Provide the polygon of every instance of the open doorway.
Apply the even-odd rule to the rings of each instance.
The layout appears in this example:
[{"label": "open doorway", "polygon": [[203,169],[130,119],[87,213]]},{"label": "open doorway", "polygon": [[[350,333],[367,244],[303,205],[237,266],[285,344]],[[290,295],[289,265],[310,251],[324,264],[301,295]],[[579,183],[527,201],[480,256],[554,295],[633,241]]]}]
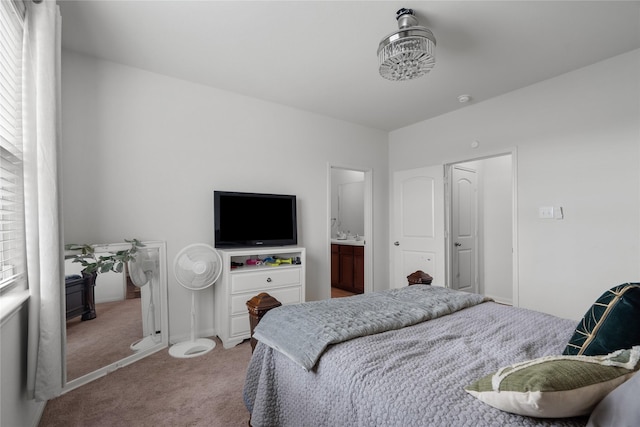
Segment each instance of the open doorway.
[{"label": "open doorway", "polygon": [[371,170],[366,170],[334,165],[329,167],[329,237],[328,242],[330,266],[330,297],[342,297],[367,292],[372,289],[372,187]]},{"label": "open doorway", "polygon": [[454,289],[479,293],[492,298],[499,303],[513,304],[514,284],[513,280],[514,202],[514,186],[513,153],[498,156],[450,164],[446,165],[446,181],[449,187],[445,193],[447,216],[447,267],[450,286]]}]

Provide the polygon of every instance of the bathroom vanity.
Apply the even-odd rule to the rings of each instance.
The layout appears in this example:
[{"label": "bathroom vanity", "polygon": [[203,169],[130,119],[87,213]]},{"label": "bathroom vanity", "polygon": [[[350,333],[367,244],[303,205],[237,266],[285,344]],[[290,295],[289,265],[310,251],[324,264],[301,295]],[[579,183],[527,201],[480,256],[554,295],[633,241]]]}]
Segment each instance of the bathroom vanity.
[{"label": "bathroom vanity", "polygon": [[331,286],[347,291],[359,294],[364,293],[364,241],[352,240],[341,240],[333,239],[331,245]]}]

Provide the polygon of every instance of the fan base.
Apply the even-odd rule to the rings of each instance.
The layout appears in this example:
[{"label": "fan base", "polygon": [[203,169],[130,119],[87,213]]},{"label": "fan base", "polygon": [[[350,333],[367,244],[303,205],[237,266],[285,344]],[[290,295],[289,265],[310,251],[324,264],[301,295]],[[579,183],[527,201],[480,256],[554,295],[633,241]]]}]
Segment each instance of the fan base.
[{"label": "fan base", "polygon": [[179,358],[190,358],[206,354],[215,348],[216,344],[213,340],[205,338],[201,338],[193,341],[180,342],[169,348],[169,354],[174,357]]},{"label": "fan base", "polygon": [[156,337],[152,336],[147,336],[131,344],[130,347],[131,350],[136,352],[150,348],[156,345],[160,342],[160,339],[156,340]]}]

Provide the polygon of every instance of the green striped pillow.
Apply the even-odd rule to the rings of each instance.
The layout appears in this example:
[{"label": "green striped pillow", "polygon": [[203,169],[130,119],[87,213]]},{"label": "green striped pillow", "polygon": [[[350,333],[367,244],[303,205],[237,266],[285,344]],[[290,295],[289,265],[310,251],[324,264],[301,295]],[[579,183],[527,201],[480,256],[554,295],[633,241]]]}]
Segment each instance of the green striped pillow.
[{"label": "green striped pillow", "polygon": [[464,389],[481,401],[501,410],[521,415],[544,418],[555,418],[579,416],[589,414],[595,405],[611,391],[631,377],[640,366],[640,345],[629,350],[620,350],[605,356],[549,356],[505,367],[478,380]]}]

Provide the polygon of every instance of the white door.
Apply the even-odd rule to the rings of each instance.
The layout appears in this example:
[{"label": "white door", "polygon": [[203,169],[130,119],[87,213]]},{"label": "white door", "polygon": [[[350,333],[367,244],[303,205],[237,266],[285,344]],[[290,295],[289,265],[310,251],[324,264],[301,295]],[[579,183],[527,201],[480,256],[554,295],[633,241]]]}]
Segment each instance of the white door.
[{"label": "white door", "polygon": [[452,171],[452,205],[451,216],[452,268],[451,287],[458,290],[476,293],[478,292],[478,276],[477,272],[478,264],[477,238],[478,224],[478,213],[477,172],[472,169],[455,165]]},{"label": "white door", "polygon": [[445,275],[444,202],[444,194],[443,165],[422,168],[395,172],[393,179],[393,229],[391,238],[393,259],[393,270],[391,288],[407,286],[407,276],[417,270],[421,270],[433,277],[432,285],[446,285]]}]

